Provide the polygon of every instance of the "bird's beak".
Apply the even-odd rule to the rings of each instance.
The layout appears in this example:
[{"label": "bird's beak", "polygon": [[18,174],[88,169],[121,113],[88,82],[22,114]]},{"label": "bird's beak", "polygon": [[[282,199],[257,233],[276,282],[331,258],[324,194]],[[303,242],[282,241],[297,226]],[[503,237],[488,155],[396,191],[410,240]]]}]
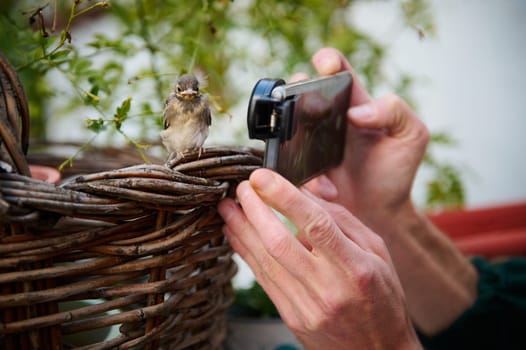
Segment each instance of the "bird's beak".
[{"label": "bird's beak", "polygon": [[182,90],[181,95],[186,99],[190,99],[196,97],[198,94],[198,92],[192,89],[188,89],[183,91]]}]

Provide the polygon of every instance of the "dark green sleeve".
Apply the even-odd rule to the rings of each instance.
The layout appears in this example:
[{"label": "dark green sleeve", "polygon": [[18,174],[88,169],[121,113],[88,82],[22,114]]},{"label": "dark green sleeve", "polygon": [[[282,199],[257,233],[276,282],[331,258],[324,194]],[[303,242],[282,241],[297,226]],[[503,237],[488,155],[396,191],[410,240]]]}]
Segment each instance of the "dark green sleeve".
[{"label": "dark green sleeve", "polygon": [[526,258],[514,258],[498,264],[491,264],[480,258],[474,258],[473,263],[479,272],[478,295],[477,299],[473,306],[462,315],[446,330],[431,338],[419,335],[424,347],[431,350],[440,349],[526,349]]}]

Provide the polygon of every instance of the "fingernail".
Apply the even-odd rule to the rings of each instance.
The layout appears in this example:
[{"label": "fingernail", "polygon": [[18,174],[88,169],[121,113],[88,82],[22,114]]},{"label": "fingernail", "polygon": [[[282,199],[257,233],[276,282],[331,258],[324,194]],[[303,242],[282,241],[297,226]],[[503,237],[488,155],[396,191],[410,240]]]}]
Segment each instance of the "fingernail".
[{"label": "fingernail", "polygon": [[314,57],[313,62],[316,69],[320,74],[325,75],[333,74],[341,70],[341,64],[338,56],[330,54],[323,53],[318,55]]},{"label": "fingernail", "polygon": [[252,190],[250,188],[251,186],[247,180],[244,180],[238,184],[236,190],[236,194],[239,199],[244,198],[247,193]]},{"label": "fingernail", "polygon": [[372,118],[373,116],[373,109],[371,105],[369,104],[361,104],[363,105],[356,106],[349,109],[348,112],[349,116],[353,119],[358,120],[367,120]]},{"label": "fingernail", "polygon": [[250,177],[250,183],[256,191],[261,192],[268,194],[273,192],[273,189],[276,182],[274,175],[271,171],[264,169],[259,169],[254,171]]}]

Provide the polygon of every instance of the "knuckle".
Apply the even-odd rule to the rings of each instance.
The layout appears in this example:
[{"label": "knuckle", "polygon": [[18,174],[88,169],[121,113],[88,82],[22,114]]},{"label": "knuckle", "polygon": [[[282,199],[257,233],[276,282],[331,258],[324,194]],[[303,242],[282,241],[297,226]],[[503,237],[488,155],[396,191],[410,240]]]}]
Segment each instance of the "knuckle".
[{"label": "knuckle", "polygon": [[414,133],[416,139],[420,141],[424,144],[428,144],[430,137],[430,133],[428,129],[424,123],[416,116],[414,112],[402,97],[392,93],[385,96],[385,102],[388,110],[392,111],[396,120],[402,125],[406,123],[411,123],[412,129]]},{"label": "knuckle", "polygon": [[349,302],[348,300],[349,294],[345,292],[345,296],[342,292],[334,291],[334,290],[326,295],[322,304],[322,315],[323,315],[320,319],[320,325],[323,325],[326,321],[337,319],[339,315],[343,314],[346,310]]},{"label": "knuckle", "polygon": [[382,252],[386,252],[388,251],[385,242],[382,237],[377,234],[374,233],[370,235],[370,240],[371,244],[374,248],[374,252],[378,253]]},{"label": "knuckle", "polygon": [[347,310],[347,303],[345,303],[339,298],[327,294],[322,300],[318,308],[307,316],[304,321],[303,327],[304,331],[311,334],[315,333],[326,332],[334,325],[335,320],[340,319],[342,315],[344,315]]},{"label": "knuckle", "polygon": [[287,326],[291,331],[292,333],[297,334],[302,334],[306,333],[306,328],[303,323],[298,320],[297,318],[291,318],[293,319],[288,319],[284,320],[287,325]]},{"label": "knuckle", "polygon": [[369,264],[360,264],[355,267],[353,273],[355,281],[356,292],[359,297],[364,298],[368,298],[372,294],[371,290],[374,286],[376,275],[374,269],[369,266]]},{"label": "knuckle", "polygon": [[283,270],[275,262],[272,258],[267,255],[264,255],[259,258],[257,264],[259,265],[255,268],[252,268],[254,273],[258,279],[258,280],[262,280],[267,279],[276,281],[281,279],[283,275]]},{"label": "knuckle", "polygon": [[334,240],[334,232],[335,226],[332,217],[327,213],[321,211],[311,218],[310,219],[308,224],[303,229],[305,233],[310,239],[319,244],[326,245],[331,245]]},{"label": "knuckle", "polygon": [[386,103],[388,110],[392,111],[396,120],[397,120],[401,123],[405,119],[408,114],[409,108],[405,101],[399,96],[395,94],[390,94],[386,96]]},{"label": "knuckle", "polygon": [[301,205],[295,193],[290,193],[292,192],[285,190],[287,189],[283,189],[278,192],[276,192],[275,197],[279,198],[281,205],[284,210],[288,210],[296,208]]},{"label": "knuckle", "polygon": [[318,313],[313,313],[309,315],[309,316],[305,318],[303,326],[303,332],[307,333],[308,334],[314,334],[318,333],[323,330],[325,326],[328,322],[327,317],[323,315],[325,314],[322,312],[316,312]]},{"label": "knuckle", "polygon": [[332,216],[342,218],[348,217],[350,214],[349,210],[339,204],[336,204],[330,203],[331,205],[329,209],[330,212]]},{"label": "knuckle", "polygon": [[388,105],[388,106],[393,107],[401,106],[403,102],[403,99],[398,95],[394,93],[389,93],[384,97]]},{"label": "knuckle", "polygon": [[267,240],[267,249],[270,255],[275,258],[280,258],[288,255],[291,251],[290,237],[283,234],[272,234]]},{"label": "knuckle", "polygon": [[391,94],[387,94],[384,98],[385,103],[388,109],[389,110],[394,112],[397,116],[402,114],[405,109],[407,108],[407,104],[405,102],[400,96],[393,93],[389,93]]}]

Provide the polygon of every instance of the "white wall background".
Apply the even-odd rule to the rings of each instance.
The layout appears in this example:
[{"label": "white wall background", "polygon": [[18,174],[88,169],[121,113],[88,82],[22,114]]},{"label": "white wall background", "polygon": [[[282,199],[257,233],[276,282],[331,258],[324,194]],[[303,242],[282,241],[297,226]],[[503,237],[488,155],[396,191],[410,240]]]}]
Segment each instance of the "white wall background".
[{"label": "white wall background", "polygon": [[413,30],[406,29],[398,22],[395,2],[363,2],[352,15],[360,26],[390,47],[390,58],[386,71],[406,71],[420,79],[419,88],[415,93],[419,113],[431,130],[445,130],[459,142],[453,149],[442,151],[439,155],[459,166],[464,175],[468,206],[486,206],[526,199],[526,0],[432,0],[433,14],[436,24],[436,37],[420,40]]}]

